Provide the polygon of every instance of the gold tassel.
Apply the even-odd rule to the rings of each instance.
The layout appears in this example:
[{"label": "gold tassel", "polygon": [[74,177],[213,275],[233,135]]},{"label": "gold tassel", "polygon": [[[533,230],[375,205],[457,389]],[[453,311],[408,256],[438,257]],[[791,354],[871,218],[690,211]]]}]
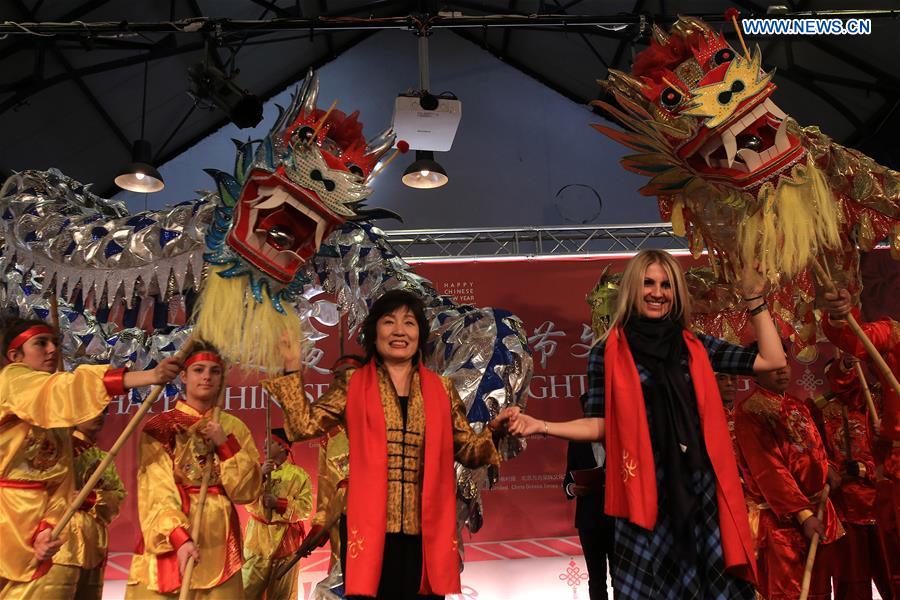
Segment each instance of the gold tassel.
[{"label": "gold tassel", "polygon": [[217,274],[229,267],[212,267],[206,278],[194,311],[196,323],[194,334],[215,345],[225,358],[245,370],[262,369],[270,373],[278,372],[283,366],[283,360],[278,347],[283,332],[288,331],[294,339],[303,339],[300,317],[288,305],[284,315],[275,310],[267,293],[263,290],[263,303],[256,302],[251,293],[248,277],[222,278]]}]

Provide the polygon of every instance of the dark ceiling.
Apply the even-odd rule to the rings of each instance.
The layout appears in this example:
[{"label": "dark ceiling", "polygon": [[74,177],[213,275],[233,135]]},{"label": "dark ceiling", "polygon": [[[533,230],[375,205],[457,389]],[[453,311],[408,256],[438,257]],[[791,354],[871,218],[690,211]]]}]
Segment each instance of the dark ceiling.
[{"label": "dark ceiling", "polygon": [[[382,28],[421,28],[425,22],[436,27],[454,26],[452,31],[577,102],[586,103],[598,96],[597,80],[605,77],[607,67],[627,70],[634,53],[647,45],[650,23],[670,24],[676,14],[704,15],[722,27],[734,44],[739,43],[721,16],[732,5],[744,15],[765,16],[767,5],[749,0],[682,2],[659,0],[450,0],[441,2],[408,0],[257,0],[138,2],[127,0],[1,0],[0,31],[8,33],[0,43],[0,175],[16,170],[56,166],[83,181],[96,181],[95,191],[108,196],[116,191],[111,179],[129,160],[132,142],[141,136],[144,78],[147,74],[146,118],[143,136],[153,144],[155,164],[162,164],[229,122],[223,112],[188,95],[187,68],[203,59],[207,43],[214,47],[213,62],[251,92],[265,100],[302,78],[308,68],[326,63]],[[900,11],[900,1],[868,1],[864,12],[848,1],[801,0],[783,3],[792,12],[852,9],[873,16],[873,32],[863,36],[793,36],[749,38],[762,48],[765,68],[776,67],[782,107],[804,124],[816,124],[841,143],[862,150],[895,169],[900,166],[900,12],[879,15],[881,9]]]}]

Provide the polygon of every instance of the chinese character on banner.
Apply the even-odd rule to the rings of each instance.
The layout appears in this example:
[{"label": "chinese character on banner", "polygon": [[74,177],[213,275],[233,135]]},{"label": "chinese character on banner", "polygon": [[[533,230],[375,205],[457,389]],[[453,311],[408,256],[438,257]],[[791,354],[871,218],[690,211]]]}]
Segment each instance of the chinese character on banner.
[{"label": "chinese character on banner", "polygon": [[528,342],[536,352],[540,352],[540,363],[542,368],[547,369],[547,359],[555,355],[558,342],[550,338],[555,337],[565,337],[565,332],[561,331],[555,331],[555,324],[550,321],[546,321],[534,330],[534,334],[528,338]]},{"label": "chinese character on banner", "polygon": [[590,325],[583,323],[582,325],[583,329],[580,338],[581,343],[572,344],[570,354],[576,358],[586,358],[589,354],[594,343],[594,336]]},{"label": "chinese character on banner", "polygon": [[303,364],[305,367],[313,369],[317,373],[326,375],[331,373],[331,371],[318,365],[324,357],[324,350],[315,347],[311,347],[303,359]]}]

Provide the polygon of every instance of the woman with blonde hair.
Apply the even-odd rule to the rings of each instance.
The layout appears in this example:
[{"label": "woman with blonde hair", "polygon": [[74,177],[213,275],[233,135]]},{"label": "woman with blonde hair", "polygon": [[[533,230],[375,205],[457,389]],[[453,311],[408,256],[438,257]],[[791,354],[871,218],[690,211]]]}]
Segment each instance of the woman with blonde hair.
[{"label": "woman with blonde hair", "polygon": [[758,350],[689,331],[691,303],[681,266],[667,251],[643,250],[630,260],[623,274],[617,308],[606,336],[591,349],[588,367],[588,394],[584,418],[563,422],[551,422],[516,413],[510,420],[510,432],[517,435],[543,434],[574,441],[604,441],[607,457],[605,512],[615,518],[615,543],[612,570],[613,586],[617,597],[648,599],[754,598],[755,565],[745,505],[714,371],[745,375],[781,368],[787,360],[764,299],[764,281],[752,268],[744,271],[742,285],[743,298],[758,339]]}]

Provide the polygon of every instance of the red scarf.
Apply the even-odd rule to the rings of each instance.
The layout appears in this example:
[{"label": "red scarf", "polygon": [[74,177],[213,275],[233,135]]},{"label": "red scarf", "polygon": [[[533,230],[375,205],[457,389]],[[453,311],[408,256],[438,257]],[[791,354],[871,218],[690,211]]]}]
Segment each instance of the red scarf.
[{"label": "red scarf", "polygon": [[[370,361],[352,375],[349,383],[345,416],[350,447],[350,479],[348,493],[346,595],[376,596],[380,580],[384,549],[387,513],[387,445],[386,426],[375,361]],[[438,375],[420,365],[418,370],[425,415],[424,477],[421,485],[423,568],[419,593],[443,595],[460,593],[459,561],[455,515],[455,489],[453,442],[449,398]]]},{"label": "red scarf", "polygon": [[[605,397],[606,401],[605,442],[608,455],[605,500],[605,512],[611,516],[623,518],[647,530],[652,530],[656,525],[658,504],[654,458],[639,375],[622,329],[616,327],[607,338],[605,348]],[[716,490],[725,565],[734,575],[752,582],[757,578],[748,518],[723,405],[705,347],[693,333],[685,329],[683,335],[689,354],[689,368],[697,403],[701,426],[708,453],[716,478]]]}]

